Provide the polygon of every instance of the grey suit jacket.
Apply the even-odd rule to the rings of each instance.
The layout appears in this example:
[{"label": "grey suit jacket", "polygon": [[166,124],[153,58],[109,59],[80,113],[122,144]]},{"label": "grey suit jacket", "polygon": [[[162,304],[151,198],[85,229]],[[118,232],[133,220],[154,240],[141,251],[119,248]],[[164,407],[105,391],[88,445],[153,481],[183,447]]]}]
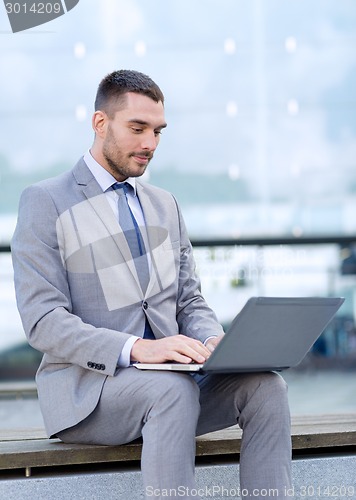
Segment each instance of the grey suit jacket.
[{"label": "grey suit jacket", "polygon": [[38,183],[24,190],[20,202],[18,221],[12,243],[12,250],[17,301],[25,332],[30,344],[45,354],[36,376],[40,404],[47,432],[49,436],[76,424],[88,416],[96,407],[106,377],[115,375],[121,350],[130,335],[142,336],[146,317],[157,339],[179,333],[204,341],[207,337],[223,333],[214,314],[206,304],[200,293],[200,284],[195,272],[191,246],[181,214],[174,197],[166,191],[137,181],[137,193],[145,216],[152,265],[150,282],[145,295],[141,290],[133,261],[125,238],[105,195],[82,158],[72,170],[58,177]]}]

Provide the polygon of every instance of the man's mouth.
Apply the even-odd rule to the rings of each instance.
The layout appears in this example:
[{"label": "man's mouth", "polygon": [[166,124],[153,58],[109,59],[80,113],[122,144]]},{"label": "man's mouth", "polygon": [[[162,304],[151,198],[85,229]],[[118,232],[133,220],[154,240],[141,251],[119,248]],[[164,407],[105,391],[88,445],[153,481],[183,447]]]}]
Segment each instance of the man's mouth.
[{"label": "man's mouth", "polygon": [[135,160],[138,163],[143,165],[147,165],[151,159],[152,159],[153,155],[149,153],[148,154],[144,153],[132,153],[131,155]]}]

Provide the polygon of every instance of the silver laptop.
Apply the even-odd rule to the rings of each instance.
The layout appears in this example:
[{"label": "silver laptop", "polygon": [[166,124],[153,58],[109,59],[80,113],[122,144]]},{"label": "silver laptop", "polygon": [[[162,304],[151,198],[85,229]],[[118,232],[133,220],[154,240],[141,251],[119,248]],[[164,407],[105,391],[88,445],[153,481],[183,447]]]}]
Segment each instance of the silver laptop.
[{"label": "silver laptop", "polygon": [[234,319],[225,335],[207,361],[203,364],[183,364],[171,362],[158,364],[150,363],[133,363],[135,367],[142,370],[163,370],[208,373],[236,372],[279,371],[298,365],[335,315],[345,299],[341,298],[294,298],[254,297],[249,299],[241,311]]}]

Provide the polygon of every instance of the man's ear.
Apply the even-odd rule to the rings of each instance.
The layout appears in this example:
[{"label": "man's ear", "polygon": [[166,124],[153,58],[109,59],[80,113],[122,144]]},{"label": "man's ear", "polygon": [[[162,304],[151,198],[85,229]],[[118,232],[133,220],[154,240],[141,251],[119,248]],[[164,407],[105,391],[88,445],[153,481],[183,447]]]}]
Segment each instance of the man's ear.
[{"label": "man's ear", "polygon": [[92,127],[96,135],[102,138],[106,137],[105,136],[109,119],[107,115],[104,111],[99,110],[94,113],[94,114],[92,118]]}]

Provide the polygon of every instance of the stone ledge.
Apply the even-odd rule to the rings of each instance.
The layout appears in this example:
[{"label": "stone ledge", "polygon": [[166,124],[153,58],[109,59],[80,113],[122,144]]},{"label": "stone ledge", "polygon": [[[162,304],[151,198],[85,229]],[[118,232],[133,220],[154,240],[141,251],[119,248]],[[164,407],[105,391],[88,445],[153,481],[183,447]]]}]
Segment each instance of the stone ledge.
[{"label": "stone ledge", "polygon": [[[0,481],[0,497],[9,500],[49,500],[95,499],[103,498],[110,500],[143,500],[143,488],[141,474],[138,467],[124,470],[115,468],[113,463],[112,468],[104,471],[98,470],[90,472],[68,472],[60,474],[51,475],[41,472],[30,478],[5,478]],[[313,458],[301,458],[293,460],[292,467],[293,489],[287,492],[287,498],[296,499],[301,498],[311,500],[316,500],[320,498],[355,498],[356,492],[355,474],[356,466],[356,455],[338,455],[333,457]],[[198,498],[212,498],[216,500],[238,499],[237,493],[240,487],[239,478],[239,464],[232,461],[196,467],[196,488],[203,493]]]},{"label": "stone ledge", "polygon": [[[0,431],[0,470],[25,469],[28,476],[32,467],[53,467],[73,465],[139,461],[141,456],[141,442],[135,442],[119,446],[110,446],[67,444],[63,443],[57,439],[47,439],[43,429],[22,429],[24,430]],[[322,451],[331,453],[333,448],[356,447],[356,414],[301,416],[292,418],[292,440],[293,450],[312,452]],[[216,457],[236,455],[240,452],[241,440],[241,431],[238,426],[197,437],[196,457]]]}]

